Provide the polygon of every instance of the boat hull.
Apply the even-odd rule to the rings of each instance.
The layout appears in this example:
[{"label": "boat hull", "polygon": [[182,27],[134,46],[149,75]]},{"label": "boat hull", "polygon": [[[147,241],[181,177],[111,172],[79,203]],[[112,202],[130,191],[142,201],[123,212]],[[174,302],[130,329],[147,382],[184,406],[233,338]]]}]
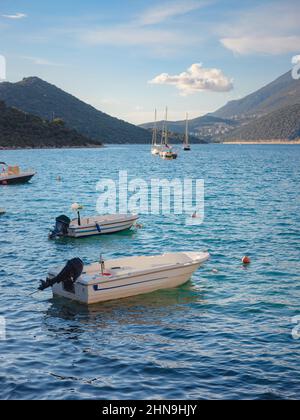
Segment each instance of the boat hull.
[{"label": "boat hull", "polygon": [[159,148],[152,148],[151,153],[152,155],[157,156],[161,153],[160,152]]},{"label": "boat hull", "polygon": [[70,227],[68,230],[68,236],[72,238],[81,238],[106,234],[110,234],[119,232],[131,229],[134,224],[138,219],[137,215],[136,217],[132,217],[124,220],[116,221],[110,223],[96,224],[86,226],[82,226]]},{"label": "boat hull", "polygon": [[160,157],[164,160],[176,160],[178,156],[176,153],[168,153],[162,152],[160,155]]},{"label": "boat hull", "polygon": [[201,261],[199,260],[186,264],[170,267],[162,267],[147,273],[141,273],[129,274],[125,277],[120,278],[112,276],[100,281],[83,282],[79,280],[75,283],[73,292],[65,290],[62,283],[54,285],[53,290],[53,295],[58,296],[77,301],[84,304],[93,304],[117,299],[121,299],[149,293],[160,290],[175,288],[185,283],[191,278],[193,274],[208,258],[208,254],[204,254],[205,256]]},{"label": "boat hull", "polygon": [[29,182],[35,174],[33,173],[31,174],[30,174],[15,176],[0,177],[0,185],[6,185],[19,184],[23,184]]}]

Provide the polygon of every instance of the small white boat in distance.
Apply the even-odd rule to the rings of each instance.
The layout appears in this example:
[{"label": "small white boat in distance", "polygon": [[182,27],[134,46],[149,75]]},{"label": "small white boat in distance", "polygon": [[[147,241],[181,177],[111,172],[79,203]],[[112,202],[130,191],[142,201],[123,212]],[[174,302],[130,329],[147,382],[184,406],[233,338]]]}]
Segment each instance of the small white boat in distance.
[{"label": "small white boat in distance", "polygon": [[80,211],[83,207],[75,203],[72,205],[72,209],[77,212],[77,218],[72,220],[66,216],[62,215],[56,218],[56,224],[54,228],[50,233],[49,238],[54,239],[58,237],[63,237],[80,238],[106,234],[110,234],[130,229],[136,222],[139,218],[139,216],[134,214],[123,214],[101,215],[81,218]]},{"label": "small white boat in distance", "polygon": [[156,145],[152,147],[151,152],[152,155],[157,156],[160,154],[161,147],[160,145]]},{"label": "small white boat in distance", "polygon": [[4,208],[0,208],[0,215],[2,215],[6,213],[6,210]]},{"label": "small white boat in distance", "polygon": [[173,160],[177,159],[177,153],[173,151],[174,150],[170,147],[168,148],[166,148],[160,151],[160,157],[165,160]]},{"label": "small white boat in distance", "polygon": [[164,123],[162,132],[161,147],[159,151],[159,155],[162,159],[167,160],[173,160],[177,159],[178,155],[177,153],[173,151],[172,147],[168,144],[168,129],[167,125],[168,119],[168,108],[166,108],[165,120]]},{"label": "small white boat in distance", "polygon": [[189,136],[188,119],[188,112],[186,115],[186,121],[185,136],[183,146],[183,150],[186,151],[190,151],[191,149],[191,147],[189,141]]},{"label": "small white boat in distance", "polygon": [[[209,259],[209,254],[205,252],[181,252],[177,253],[172,253],[156,256],[141,256],[110,260],[103,262],[101,258],[99,263],[84,266],[81,260],[76,259],[75,264],[76,270],[72,269],[72,261],[69,262],[65,268],[61,267],[54,268],[49,271],[47,280],[42,285],[40,291],[52,286],[53,296],[60,296],[86,304],[91,304],[143,294],[150,293],[155,291],[164,289],[175,288],[185,283],[191,278],[193,274],[203,263]],[[71,279],[75,277],[77,271],[77,277],[73,283],[68,277],[68,264],[71,263]]]},{"label": "small white boat in distance", "polygon": [[157,136],[158,131],[157,130],[157,111],[155,108],[155,121],[152,138],[152,146],[151,151],[152,155],[159,155],[161,147],[161,145],[157,144],[158,137]]}]

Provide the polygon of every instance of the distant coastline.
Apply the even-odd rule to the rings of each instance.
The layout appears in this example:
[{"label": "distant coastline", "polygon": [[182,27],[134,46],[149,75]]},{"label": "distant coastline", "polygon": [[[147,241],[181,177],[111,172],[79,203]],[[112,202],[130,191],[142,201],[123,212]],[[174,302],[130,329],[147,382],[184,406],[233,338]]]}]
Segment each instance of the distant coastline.
[{"label": "distant coastline", "polygon": [[286,140],[248,140],[250,141],[245,140],[225,141],[224,140],[223,144],[281,144],[288,145],[286,144],[300,145],[300,139],[298,140],[290,140],[292,141]]},{"label": "distant coastline", "polygon": [[83,146],[72,146],[52,147],[6,147],[0,147],[0,151],[23,150],[49,150],[71,149],[96,149],[103,148],[106,146],[104,145],[85,145]]}]

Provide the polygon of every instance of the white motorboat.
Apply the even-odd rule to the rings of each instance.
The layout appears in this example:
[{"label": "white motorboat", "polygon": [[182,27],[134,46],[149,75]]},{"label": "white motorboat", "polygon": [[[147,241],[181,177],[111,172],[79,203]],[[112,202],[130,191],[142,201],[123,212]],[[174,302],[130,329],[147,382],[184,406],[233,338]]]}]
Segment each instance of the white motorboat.
[{"label": "white motorboat", "polygon": [[34,175],[36,174],[35,172],[31,170],[23,171],[18,167],[20,166],[9,166],[4,162],[0,162],[0,166],[2,166],[2,170],[0,173],[0,185],[19,184],[29,182]]},{"label": "white motorboat", "polygon": [[112,215],[95,216],[78,219],[71,220],[65,216],[61,216],[56,219],[56,225],[54,229],[50,234],[50,238],[53,239],[57,237],[64,237],[79,238],[114,233],[130,229],[138,219],[138,215],[130,214],[116,214]]},{"label": "white motorboat", "polygon": [[136,222],[139,218],[139,216],[134,214],[123,214],[101,215],[81,218],[80,211],[83,207],[75,203],[72,205],[72,209],[77,212],[77,218],[72,220],[66,216],[62,215],[56,218],[56,225],[49,235],[50,239],[54,239],[58,237],[64,237],[79,238],[114,233],[130,229]]},{"label": "white motorboat", "polygon": [[91,304],[148,293],[164,289],[175,288],[185,283],[191,278],[193,274],[203,263],[209,259],[209,254],[205,252],[180,252],[178,253],[172,253],[155,256],[141,256],[110,260],[103,262],[101,258],[99,263],[84,266],[81,260],[77,259],[69,261],[65,268],[61,267],[57,267],[50,270],[46,281],[42,281],[39,290],[43,290],[52,286],[53,295],[63,297],[83,303],[87,304]]},{"label": "white motorboat", "polygon": [[0,208],[0,215],[2,215],[6,213],[6,210],[4,208]]}]

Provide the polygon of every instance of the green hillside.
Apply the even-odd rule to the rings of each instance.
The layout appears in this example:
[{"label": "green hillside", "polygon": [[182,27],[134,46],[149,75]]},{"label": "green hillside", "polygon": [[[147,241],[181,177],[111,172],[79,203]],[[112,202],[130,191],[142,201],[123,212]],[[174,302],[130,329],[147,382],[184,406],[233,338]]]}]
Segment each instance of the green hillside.
[{"label": "green hillside", "polygon": [[223,140],[229,141],[248,140],[248,141],[252,140],[256,141],[263,140],[295,140],[300,138],[300,104],[282,108],[258,119],[229,133],[223,137]]},{"label": "green hillside", "polygon": [[7,107],[4,102],[0,101],[0,148],[44,148],[49,147],[53,148],[72,147],[97,147],[102,146],[100,142],[88,138],[73,130],[66,128],[63,121],[58,119],[51,122],[44,120],[39,117],[29,114],[23,112],[14,108]]}]

